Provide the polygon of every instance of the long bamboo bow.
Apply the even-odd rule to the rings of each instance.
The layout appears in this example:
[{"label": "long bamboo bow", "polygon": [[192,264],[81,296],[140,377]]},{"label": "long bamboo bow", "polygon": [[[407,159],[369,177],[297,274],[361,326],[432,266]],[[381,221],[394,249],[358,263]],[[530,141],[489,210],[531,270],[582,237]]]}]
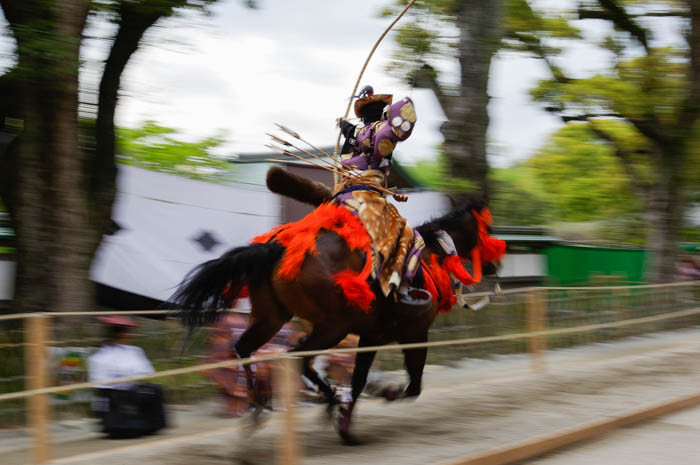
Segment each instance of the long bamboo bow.
[{"label": "long bamboo bow", "polygon": [[[364,72],[370,60],[378,46],[383,39],[393,27],[415,2],[417,0],[411,0],[402,11],[385,30],[375,43],[365,61],[350,95],[355,95]],[[339,131],[335,148],[334,147],[333,159],[338,160],[338,154],[342,132]],[[347,118],[352,104],[352,98],[350,98],[343,118]],[[337,174],[334,174],[334,182],[338,183]]]}]

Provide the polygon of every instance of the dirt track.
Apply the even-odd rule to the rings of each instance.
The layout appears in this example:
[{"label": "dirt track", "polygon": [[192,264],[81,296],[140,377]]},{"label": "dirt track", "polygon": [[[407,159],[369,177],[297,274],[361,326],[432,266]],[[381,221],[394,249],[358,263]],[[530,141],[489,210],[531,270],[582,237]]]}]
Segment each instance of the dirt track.
[{"label": "dirt track", "polygon": [[[355,431],[364,443],[353,447],[343,446],[330,425],[322,421],[322,410],[315,406],[298,409],[302,464],[435,464],[578,424],[700,390],[700,328],[583,348],[551,352],[548,356],[549,374],[537,376],[531,372],[527,356],[505,356],[483,361],[468,360],[451,367],[428,367],[424,383],[424,393],[417,401],[388,404],[377,400],[365,400],[356,411]],[[151,465],[192,465],[273,464],[280,422],[280,413],[273,413],[264,427],[253,432],[244,430],[244,422],[237,419],[223,429],[177,438],[170,437],[139,445],[121,444],[112,452],[88,453],[77,459],[59,461],[75,465],[147,463]]]}]

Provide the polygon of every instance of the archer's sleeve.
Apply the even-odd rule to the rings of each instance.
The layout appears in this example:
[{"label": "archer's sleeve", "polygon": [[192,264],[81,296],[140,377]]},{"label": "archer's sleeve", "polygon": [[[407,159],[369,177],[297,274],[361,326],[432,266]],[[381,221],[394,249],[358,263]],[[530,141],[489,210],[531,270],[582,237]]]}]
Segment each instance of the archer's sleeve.
[{"label": "archer's sleeve", "polygon": [[409,97],[406,97],[401,100],[391,105],[387,119],[392,131],[395,136],[397,141],[404,141],[410,136],[417,120],[414,104]]},{"label": "archer's sleeve", "polygon": [[406,140],[411,134],[416,121],[416,116],[413,103],[410,98],[406,97],[404,99],[391,105],[389,111],[387,120],[377,123],[374,141],[373,157],[377,159],[389,157],[392,153],[397,143]]}]

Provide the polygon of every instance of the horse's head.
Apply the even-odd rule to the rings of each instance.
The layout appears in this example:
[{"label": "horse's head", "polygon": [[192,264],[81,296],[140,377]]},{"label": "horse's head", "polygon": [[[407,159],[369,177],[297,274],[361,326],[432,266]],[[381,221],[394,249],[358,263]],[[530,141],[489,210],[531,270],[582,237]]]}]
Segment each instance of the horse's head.
[{"label": "horse's head", "polygon": [[[477,283],[481,279],[476,276],[494,274],[500,266],[500,260],[505,252],[505,242],[490,236],[492,218],[484,200],[480,199],[472,199],[461,203],[448,213],[417,228],[425,240],[427,253],[434,254],[444,259],[450,254],[450,239],[454,248],[461,259],[472,260],[474,278]],[[446,240],[440,231],[444,231],[449,235],[449,239]]]}]

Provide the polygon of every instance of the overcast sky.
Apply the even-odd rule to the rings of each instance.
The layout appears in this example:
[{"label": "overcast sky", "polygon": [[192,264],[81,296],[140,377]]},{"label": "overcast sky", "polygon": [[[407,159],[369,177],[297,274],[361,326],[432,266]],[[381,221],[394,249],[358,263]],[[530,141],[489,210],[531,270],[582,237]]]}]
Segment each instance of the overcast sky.
[{"label": "overcast sky", "polygon": [[[265,150],[266,132],[273,131],[275,122],[289,126],[317,145],[334,145],[336,140],[335,119],[344,114],[354,83],[371,47],[393,18],[378,18],[377,13],[388,0],[355,0],[349,10],[346,2],[303,0],[260,0],[260,10],[246,10],[238,0],[228,0],[215,5],[213,17],[198,20],[191,27],[183,28],[180,20],[171,21],[178,27],[162,27],[149,36],[149,45],[139,52],[128,69],[125,90],[128,96],[122,102],[118,115],[119,124],[132,125],[145,118],[152,118],[195,134],[211,134],[217,129],[226,129],[230,142],[224,149],[231,152],[256,152]],[[501,164],[528,155],[561,123],[530,102],[526,92],[547,72],[537,60],[511,57],[497,59],[493,64],[490,138],[504,156],[493,161]],[[377,92],[392,92],[397,99],[409,95],[416,103],[419,122],[410,139],[397,147],[397,158],[406,162],[433,157],[442,138],[438,129],[445,117],[431,92],[412,88],[386,73],[385,68],[395,47],[392,36],[387,36],[374,54],[359,86],[371,83]],[[174,35],[176,42],[170,45],[162,45]]]},{"label": "overcast sky", "polygon": [[[343,114],[357,76],[370,48],[393,18],[378,18],[377,12],[391,0],[355,0],[351,3],[334,0],[259,0],[260,10],[243,8],[241,0],[221,0],[212,7],[213,16],[187,14],[181,18],[167,19],[151,30],[125,71],[122,96],[117,113],[117,124],[124,126],[134,126],[147,119],[178,129],[190,138],[202,138],[225,130],[227,143],[222,149],[225,154],[265,151],[266,132],[274,132],[274,123],[281,123],[297,131],[316,145],[334,145],[337,137],[334,120]],[[527,91],[548,74],[540,60],[503,52],[493,60],[489,91],[491,96],[489,137],[495,149],[491,162],[497,166],[506,166],[533,153],[561,123],[530,100]],[[395,46],[391,35],[384,39],[369,64],[360,85],[372,84],[377,92],[394,93],[396,100],[408,94],[416,103],[418,123],[410,139],[397,147],[397,157],[406,163],[435,156],[435,146],[443,140],[437,128],[445,118],[430,91],[411,88],[385,73],[385,67]],[[589,47],[575,46],[564,57],[561,63],[575,65],[576,72],[584,75],[598,70],[609,57]],[[106,41],[88,40],[83,48],[83,57],[88,64],[102,61],[107,54]],[[0,38],[0,72],[9,65],[10,41]],[[109,27],[101,21],[87,31],[89,35],[104,36]],[[539,0],[538,4],[549,7],[570,4],[571,0]],[[605,27],[595,20],[587,29],[590,35],[600,35]],[[98,74],[89,69],[81,77],[88,88]],[[455,70],[455,66],[448,63],[443,68]],[[422,21],[431,21],[427,14]]]}]

